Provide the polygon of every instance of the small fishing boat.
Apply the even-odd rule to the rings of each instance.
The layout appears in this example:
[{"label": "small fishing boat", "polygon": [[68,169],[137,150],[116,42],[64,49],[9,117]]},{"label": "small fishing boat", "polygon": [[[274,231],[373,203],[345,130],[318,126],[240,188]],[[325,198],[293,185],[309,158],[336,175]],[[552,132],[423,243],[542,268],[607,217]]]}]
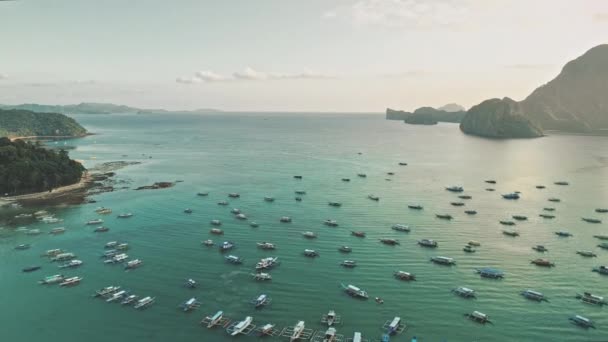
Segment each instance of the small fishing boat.
[{"label": "small fishing boat", "polygon": [[586,257],[597,257],[597,256],[594,252],[590,251],[577,251],[576,253],[579,255]]},{"label": "small fishing boat", "polygon": [[467,244],[463,247],[463,251],[469,253],[473,253],[477,251],[473,248],[473,246]]},{"label": "small fishing boat", "polygon": [[278,259],[278,257],[268,257],[266,258],[262,258],[256,265],[256,270],[259,270],[270,269],[279,264]]},{"label": "small fishing boat", "polygon": [[54,235],[62,234],[67,230],[63,227],[56,227],[58,228],[54,228],[48,233]]},{"label": "small fishing boat", "polygon": [[241,210],[237,208],[233,208],[232,210],[231,208],[231,213],[233,214],[237,214],[241,213]]},{"label": "small fishing boat", "polygon": [[489,192],[493,192],[496,190],[493,188],[486,188],[485,190]]},{"label": "small fishing boat", "polygon": [[258,248],[260,248],[266,250],[272,250],[276,249],[276,247],[273,243],[267,242],[258,242],[257,244]]},{"label": "small fishing boat", "polygon": [[514,237],[520,236],[519,235],[519,233],[517,231],[511,230],[503,230],[502,233],[507,236]]},{"label": "small fishing boat", "polygon": [[364,238],[366,235],[366,233],[362,231],[351,231],[351,235],[358,237]]},{"label": "small fishing boat", "polygon": [[603,249],[607,249],[608,251],[608,242],[604,242],[599,244],[596,246]]},{"label": "small fishing boat", "polygon": [[41,269],[41,266],[28,266],[30,267],[26,267],[22,269],[22,272],[26,272],[26,273],[35,271]]},{"label": "small fishing boat", "polygon": [[266,196],[264,198],[265,203],[266,202],[274,202],[275,200],[275,198],[274,197]]},{"label": "small fishing boat", "polygon": [[549,198],[548,201],[553,202],[560,202],[562,201],[558,198]]},{"label": "small fishing boat", "polygon": [[472,196],[470,195],[459,195],[458,198],[467,200],[472,199]]},{"label": "small fishing boat", "polygon": [[91,220],[87,222],[86,221],[86,225],[95,225],[102,224],[104,221],[101,219],[93,219],[95,220]]},{"label": "small fishing boat", "polygon": [[262,272],[258,273],[251,274],[254,279],[254,280],[261,281],[267,281],[272,279],[272,278],[271,274]]},{"label": "small fishing boat", "polygon": [[298,341],[304,332],[305,328],[305,323],[304,321],[300,321],[294,326],[292,334],[290,338],[290,342]]},{"label": "small fishing boat", "polygon": [[39,284],[47,285],[56,284],[61,282],[64,281],[65,277],[64,275],[60,274],[55,274],[57,275],[48,276],[43,279],[39,281]]},{"label": "small fishing boat", "polygon": [[73,253],[59,253],[61,254],[57,254],[55,257],[51,258],[51,261],[65,261],[70,260],[76,258],[76,255]]},{"label": "small fishing boat", "polygon": [[334,310],[329,310],[329,312],[324,316],[324,320],[325,322],[328,326],[332,326],[337,320],[337,316]]},{"label": "small fishing boat", "polygon": [[104,263],[109,264],[115,264],[125,262],[129,257],[128,255],[124,253],[120,253],[115,255],[111,258],[107,260],[104,261]]},{"label": "small fishing boat", "polygon": [[294,175],[293,178],[296,179],[301,179],[304,177],[300,175]]},{"label": "small fishing boat", "polygon": [[551,212],[555,211],[555,208],[553,207],[544,207],[543,210],[546,211]]},{"label": "small fishing boat", "polygon": [[217,228],[212,228],[210,231],[211,234],[218,235],[223,235],[224,233],[225,232],[221,229]]},{"label": "small fishing boat", "polygon": [[573,235],[571,233],[563,231],[559,231],[554,233],[560,237],[572,237]]},{"label": "small fishing boat", "polygon": [[139,267],[143,265],[143,261],[139,259],[133,259],[135,260],[128,261],[125,266],[125,269],[134,269]]},{"label": "small fishing boat", "polygon": [[200,306],[202,304],[194,297],[191,298],[185,301],[179,305],[179,308],[181,308],[183,312],[189,312],[194,310]]},{"label": "small fishing boat", "polygon": [[306,238],[313,239],[311,238],[316,238],[317,236],[314,232],[308,231],[307,232],[303,232],[302,235]]},{"label": "small fishing boat", "polygon": [[452,220],[453,219],[452,215],[448,214],[436,214],[435,216],[440,219],[448,220]]},{"label": "small fishing boat", "polygon": [[101,208],[97,208],[95,211],[97,214],[104,215],[112,213],[112,210],[110,208],[100,207]]},{"label": "small fishing boat", "polygon": [[105,226],[101,226],[97,227],[92,231],[97,232],[105,232],[109,231],[109,228]]},{"label": "small fishing boat", "polygon": [[386,174],[391,176],[395,174],[394,172],[386,172],[388,173]]},{"label": "small fishing boat", "polygon": [[608,208],[599,208],[595,209],[595,212],[600,213],[608,213]]},{"label": "small fishing boat", "polygon": [[238,214],[234,217],[240,220],[247,220],[247,216],[245,214],[241,213]]},{"label": "small fishing boat", "polygon": [[472,289],[465,287],[459,287],[457,288],[452,290],[453,293],[461,297],[466,298],[475,298],[476,296],[475,291]]},{"label": "small fishing boat", "polygon": [[416,279],[415,275],[412,274],[408,272],[402,271],[395,271],[393,274],[395,278],[405,281],[415,281]]},{"label": "small fishing boat", "polygon": [[119,251],[124,251],[129,249],[129,244],[127,243],[121,243],[119,244],[114,248]]},{"label": "small fishing boat", "polygon": [[113,302],[122,298],[127,295],[128,295],[128,292],[126,290],[122,290],[114,293],[106,299],[106,302]]},{"label": "small fishing boat", "polygon": [[394,317],[394,318],[390,323],[387,328],[387,334],[392,335],[396,334],[399,330],[401,325],[401,318],[399,317]]},{"label": "small fishing boat", "polygon": [[548,249],[542,245],[537,245],[533,247],[532,248],[532,249],[538,252],[539,252],[543,253],[548,251]]},{"label": "small fishing boat", "polygon": [[524,221],[528,219],[527,216],[521,215],[513,215],[512,218],[519,221]]},{"label": "small fishing boat", "polygon": [[554,182],[555,185],[566,186],[570,184],[566,181],[558,181]]},{"label": "small fishing boat", "polygon": [[319,253],[317,251],[310,249],[305,249],[303,253],[304,255],[305,256],[314,258],[315,257],[319,256]]},{"label": "small fishing boat", "polygon": [[434,240],[430,239],[422,239],[417,242],[418,244],[419,245],[423,247],[434,248],[438,247],[438,243]]},{"label": "small fishing boat", "polygon": [[481,246],[481,243],[475,240],[470,240],[467,244],[471,246]]},{"label": "small fishing boat", "polygon": [[233,198],[239,198],[240,196],[240,194],[238,193],[230,193],[229,192],[228,197]]},{"label": "small fishing boat", "polygon": [[250,302],[257,308],[270,304],[271,300],[266,294],[262,294]]},{"label": "small fishing boat", "polygon": [[384,302],[384,301],[383,299],[379,297],[375,297],[375,299],[376,303],[381,304],[385,303]]},{"label": "small fishing boat", "polygon": [[555,264],[547,259],[539,258],[538,259],[532,260],[531,263],[532,264],[543,267],[554,267],[555,265]]},{"label": "small fishing boat", "polygon": [[599,219],[593,218],[583,217],[582,220],[589,223],[599,224],[603,222]]},{"label": "small fishing boat", "polygon": [[189,214],[193,213],[193,210],[190,208],[186,208],[183,212],[187,214]]},{"label": "small fishing boat", "polygon": [[235,264],[241,264],[243,263],[243,259],[237,256],[233,255],[227,255],[229,256],[225,256],[225,260],[230,263]]},{"label": "small fishing boat", "polygon": [[234,243],[230,241],[224,241],[219,247],[220,252],[222,252],[230,250],[234,248]]},{"label": "small fishing boat", "polygon": [[453,258],[441,256],[435,256],[430,258],[430,261],[437,264],[450,266],[455,265],[456,262],[455,261]]},{"label": "small fishing boat", "polygon": [[584,292],[583,294],[578,294],[577,293],[576,298],[587,304],[598,305],[600,306],[608,304],[608,302],[604,300],[604,297],[592,294],[588,292]]},{"label": "small fishing boat", "polygon": [[408,205],[409,210],[410,209],[417,210],[423,210],[423,206],[419,205],[415,204],[417,205]]},{"label": "small fishing boat", "polygon": [[464,210],[465,214],[472,215],[476,215],[477,213],[477,211],[475,210],[465,210],[465,212]]},{"label": "small fishing boat", "polygon": [[574,324],[584,328],[595,328],[594,323],[594,322],[587,318],[579,315],[576,315],[568,319]]},{"label": "small fishing boat", "polygon": [[481,277],[486,278],[495,279],[499,279],[504,278],[504,273],[500,270],[494,268],[490,268],[486,267],[486,268],[477,269],[476,271]]},{"label": "small fishing boat", "polygon": [[342,178],[341,180],[344,182],[350,182],[350,178]]},{"label": "small fishing boat", "polygon": [[344,253],[348,253],[352,252],[352,248],[348,246],[342,246],[338,248],[339,251]]},{"label": "small fishing boat", "polygon": [[496,184],[496,180],[485,180],[486,183],[491,184]]},{"label": "small fishing boat", "polygon": [[452,192],[462,192],[464,191],[463,187],[459,186],[448,186],[450,187],[445,187],[446,190]]},{"label": "small fishing boat", "polygon": [[543,185],[536,185],[535,187],[538,189],[544,189],[547,187]]},{"label": "small fishing boat", "polygon": [[465,316],[474,321],[483,324],[488,323],[492,323],[489,319],[487,315],[478,311],[473,311],[472,313],[466,314],[465,315]]},{"label": "small fishing boat", "polygon": [[184,283],[184,287],[186,287],[192,289],[196,288],[198,285],[196,281],[191,278],[187,278]]},{"label": "small fishing boat", "polygon": [[369,199],[375,201],[379,201],[380,198],[377,196],[371,194],[367,196],[368,198]]},{"label": "small fishing boat", "polygon": [[280,222],[287,223],[293,222],[292,221],[292,219],[291,218],[287,216],[284,216],[280,218]]},{"label": "small fishing boat", "polygon": [[306,191],[302,190],[297,190],[296,189],[295,194],[300,195],[305,195],[306,193]]},{"label": "small fishing boat", "polygon": [[13,249],[20,250],[26,250],[30,248],[32,246],[29,244],[21,244],[17,246]]},{"label": "small fishing boat", "polygon": [[128,295],[119,303],[122,305],[130,305],[134,303],[139,297],[136,295]]},{"label": "small fishing boat", "polygon": [[338,226],[338,222],[334,220],[330,219],[326,219],[324,222],[325,225],[333,227],[337,227]]},{"label": "small fishing boat", "polygon": [[206,246],[213,246],[214,244],[213,240],[209,239],[207,240],[202,241],[202,244]]},{"label": "small fishing boat", "polygon": [[144,309],[148,307],[154,303],[155,299],[155,297],[153,297],[147,296],[137,301],[135,305],[134,306],[135,309]]},{"label": "small fishing boat", "polygon": [[400,244],[398,240],[397,239],[387,238],[383,238],[379,240],[381,241],[380,242],[387,245],[398,245]]},{"label": "small fishing boat", "polygon": [[514,221],[504,220],[500,220],[499,223],[503,225],[510,226],[514,226],[516,223]]},{"label": "small fishing boat", "polygon": [[30,235],[30,236],[34,235],[38,235],[42,233],[41,232],[40,229],[30,229],[26,231],[26,235]]},{"label": "small fishing boat", "polygon": [[239,334],[244,332],[252,323],[253,319],[251,316],[247,316],[245,319],[234,326],[230,333],[231,336],[235,336]]},{"label": "small fishing boat", "polygon": [[541,293],[530,289],[528,289],[520,293],[522,296],[530,300],[539,301],[548,301],[544,295],[544,294]]},{"label": "small fishing boat", "polygon": [[520,196],[519,194],[514,192],[515,193],[502,194],[503,199],[514,200],[516,200],[520,198]]},{"label": "small fishing boat", "polygon": [[219,205],[222,206],[227,206],[229,203],[227,201],[223,200],[216,203]]},{"label": "small fishing boat", "polygon": [[345,292],[351,296],[358,298],[366,299],[369,297],[368,296],[367,292],[353,285],[347,285],[341,284],[341,285]]},{"label": "small fishing boat", "polygon": [[341,262],[340,265],[347,268],[353,268],[357,266],[357,265],[356,261],[352,260],[345,260]]},{"label": "small fishing boat", "polygon": [[450,202],[451,205],[454,206],[458,207],[463,206],[466,204],[463,202]]},{"label": "small fishing boat", "polygon": [[593,237],[598,239],[601,240],[608,240],[608,235],[593,235]]},{"label": "small fishing boat", "polygon": [[62,287],[70,286],[74,286],[79,284],[83,278],[82,277],[74,276],[76,277],[72,277],[64,279],[63,282],[62,282],[58,285]]},{"label": "small fishing boat", "polygon": [[398,164],[401,166],[406,166],[409,165],[405,162],[399,162]]},{"label": "small fishing boat", "polygon": [[80,260],[74,259],[68,262],[63,264],[59,266],[60,269],[69,268],[76,268],[82,265],[84,263]]},{"label": "small fishing boat", "polygon": [[204,197],[209,195],[209,192],[198,192],[197,195],[198,196]]},{"label": "small fishing boat", "polygon": [[295,199],[296,201],[301,202],[302,201],[302,197],[298,196],[296,196]]},{"label": "small fishing boat", "polygon": [[207,322],[207,328],[212,328],[212,327],[217,325],[222,321],[223,317],[223,311],[219,310],[221,311],[217,311],[213,316],[208,316],[200,323]]},{"label": "small fishing boat", "polygon": [[118,241],[109,241],[111,242],[107,242],[104,246],[105,249],[115,248],[118,244]]},{"label": "small fishing boat", "polygon": [[368,176],[366,174],[362,173],[358,173],[357,176],[362,178],[366,178]]},{"label": "small fishing boat", "polygon": [[120,290],[122,288],[119,286],[108,286],[96,291],[94,295],[94,297],[105,297],[111,294]]},{"label": "small fishing boat", "polygon": [[409,226],[401,224],[395,224],[390,228],[396,231],[405,232],[410,232],[411,230]]},{"label": "small fishing boat", "polygon": [[342,204],[339,202],[328,202],[328,205],[334,207],[341,207]]},{"label": "small fishing boat", "polygon": [[603,275],[608,275],[608,266],[602,265],[592,269],[593,272],[596,272]]},{"label": "small fishing boat", "polygon": [[553,215],[543,214],[539,214],[539,217],[547,219],[552,219],[556,217]]},{"label": "small fishing boat", "polygon": [[222,222],[221,221],[217,219],[214,219],[210,221],[210,224],[214,226],[221,226],[222,224]]},{"label": "small fishing boat", "polygon": [[117,216],[117,217],[123,219],[132,217],[134,215],[131,213],[122,213]]},{"label": "small fishing boat", "polygon": [[269,323],[267,324],[266,324],[260,328],[259,327],[259,332],[260,336],[272,335],[275,325],[270,323]]},{"label": "small fishing boat", "polygon": [[328,328],[324,335],[322,342],[335,342],[336,340],[336,336],[337,332],[335,328],[331,327],[329,328]]}]

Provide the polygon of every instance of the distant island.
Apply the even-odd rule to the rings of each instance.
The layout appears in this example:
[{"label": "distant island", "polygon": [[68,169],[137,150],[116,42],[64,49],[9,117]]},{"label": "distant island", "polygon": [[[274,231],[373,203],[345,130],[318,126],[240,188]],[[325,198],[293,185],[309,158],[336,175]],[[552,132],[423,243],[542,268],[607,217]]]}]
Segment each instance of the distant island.
[{"label": "distant island", "polygon": [[594,47],[578,58],[566,64],[560,73],[555,79],[533,91],[527,98],[519,103],[508,98],[487,100],[478,105],[471,108],[462,121],[460,127],[463,132],[467,134],[496,138],[529,138],[542,136],[544,131],[552,130],[573,133],[596,134],[605,134],[608,130],[608,45],[604,44]]},{"label": "distant island", "polygon": [[449,104],[436,109],[431,107],[421,107],[412,112],[401,111],[388,108],[386,110],[386,119],[391,120],[401,120],[409,124],[430,125],[434,125],[440,122],[460,123],[466,113],[464,107],[454,104]]},{"label": "distant island", "polygon": [[87,130],[72,118],[62,114],[56,113],[41,113],[25,110],[12,109],[8,110],[0,109],[0,136],[12,138],[19,137],[51,137],[55,136],[68,137],[80,137],[87,134]]},{"label": "distant island", "polygon": [[88,103],[64,105],[53,105],[31,104],[7,105],[0,104],[0,109],[9,109],[24,110],[41,113],[79,114],[174,114],[178,113],[187,114],[200,114],[220,112],[220,110],[203,108],[194,110],[181,110],[173,111],[161,109],[144,109],[122,105],[118,105],[109,103]]},{"label": "distant island", "polygon": [[0,194],[14,196],[29,193],[50,191],[54,188],[79,183],[86,169],[79,163],[69,158],[67,152],[63,150],[57,151],[44,148],[38,143],[19,140],[12,141],[6,137],[1,137],[0,142],[0,187]]}]

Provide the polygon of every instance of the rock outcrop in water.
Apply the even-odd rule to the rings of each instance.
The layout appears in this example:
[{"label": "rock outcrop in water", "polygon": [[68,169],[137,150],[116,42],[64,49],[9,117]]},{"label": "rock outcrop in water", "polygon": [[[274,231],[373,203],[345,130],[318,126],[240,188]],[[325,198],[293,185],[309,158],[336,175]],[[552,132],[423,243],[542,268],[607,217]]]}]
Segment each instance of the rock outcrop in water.
[{"label": "rock outcrop in water", "polygon": [[[461,121],[465,114],[465,111],[449,111],[427,107],[421,107],[412,112],[398,111],[387,108],[386,113],[386,119],[391,120],[402,120],[406,123],[410,124],[433,125],[439,122],[446,122],[457,123]],[[447,105],[450,109],[454,109],[452,105]]]},{"label": "rock outcrop in water", "polygon": [[470,108],[460,125],[460,129],[465,133],[480,136],[494,138],[528,138],[539,137],[543,135],[542,130],[525,117],[521,105],[517,102],[509,98],[502,99],[493,99],[487,100],[478,105]]},{"label": "rock outcrop in water", "polygon": [[536,137],[542,135],[542,130],[555,130],[576,133],[591,133],[604,134],[608,129],[608,45],[604,44],[593,48],[580,57],[566,64],[559,75],[548,83],[536,89],[525,99],[518,103],[509,99],[500,100],[496,99],[485,101],[469,110],[461,125],[461,129],[464,133],[488,137],[505,138]]}]

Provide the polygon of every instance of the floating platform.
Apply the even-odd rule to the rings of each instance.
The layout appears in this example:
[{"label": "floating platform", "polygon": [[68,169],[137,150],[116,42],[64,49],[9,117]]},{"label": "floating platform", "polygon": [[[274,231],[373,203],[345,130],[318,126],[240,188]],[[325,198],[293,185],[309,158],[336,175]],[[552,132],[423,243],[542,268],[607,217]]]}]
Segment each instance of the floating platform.
[{"label": "floating platform", "polygon": [[[225,328],[229,326],[231,322],[231,319],[226,317],[221,318],[216,324],[209,328],[219,327],[224,328]],[[207,327],[211,321],[211,317],[209,316],[207,316],[199,323]]]},{"label": "floating platform", "polygon": [[[315,332],[314,330],[309,328],[305,328],[302,332],[299,339],[303,341],[308,340],[313,336]],[[293,334],[294,330],[294,326],[289,326],[291,327],[286,327],[280,332],[279,336],[282,337],[287,338],[291,338]]]},{"label": "floating platform", "polygon": [[[256,330],[256,325],[252,324],[251,323],[248,327],[243,330],[240,334],[245,335],[249,335]],[[234,328],[242,321],[235,321],[228,325],[227,329],[226,327],[226,332],[230,335],[234,332]]]},{"label": "floating platform", "polygon": [[[341,324],[342,323],[340,315],[335,315],[333,325]],[[320,323],[327,324],[328,320],[327,322],[328,315],[327,314],[323,314],[321,317]]]},{"label": "floating platform", "polygon": [[[326,331],[324,330],[320,330],[316,332],[310,340],[312,342],[323,342],[324,340]],[[336,338],[332,341],[339,342],[345,342],[345,338],[344,335],[340,334],[336,334],[335,337]]]}]

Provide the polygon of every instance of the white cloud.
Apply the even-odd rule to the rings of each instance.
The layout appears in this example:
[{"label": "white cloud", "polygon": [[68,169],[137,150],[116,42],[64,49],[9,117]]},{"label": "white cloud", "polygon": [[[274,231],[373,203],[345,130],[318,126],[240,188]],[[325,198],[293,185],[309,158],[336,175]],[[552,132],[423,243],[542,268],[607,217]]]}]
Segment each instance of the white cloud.
[{"label": "white cloud", "polygon": [[453,27],[465,23],[468,15],[468,5],[466,0],[360,0],[353,5],[350,9],[350,15],[355,23],[359,25],[379,25],[396,28],[398,27],[420,29],[430,29],[438,27]]},{"label": "white cloud", "polygon": [[333,78],[332,76],[307,70],[296,73],[288,73],[268,72],[256,70],[251,67],[246,67],[243,71],[233,72],[231,76],[226,76],[210,71],[200,71],[195,73],[194,76],[184,76],[176,78],[176,83],[188,84],[203,83],[237,81],[257,81],[280,80],[313,79],[322,79]]}]

